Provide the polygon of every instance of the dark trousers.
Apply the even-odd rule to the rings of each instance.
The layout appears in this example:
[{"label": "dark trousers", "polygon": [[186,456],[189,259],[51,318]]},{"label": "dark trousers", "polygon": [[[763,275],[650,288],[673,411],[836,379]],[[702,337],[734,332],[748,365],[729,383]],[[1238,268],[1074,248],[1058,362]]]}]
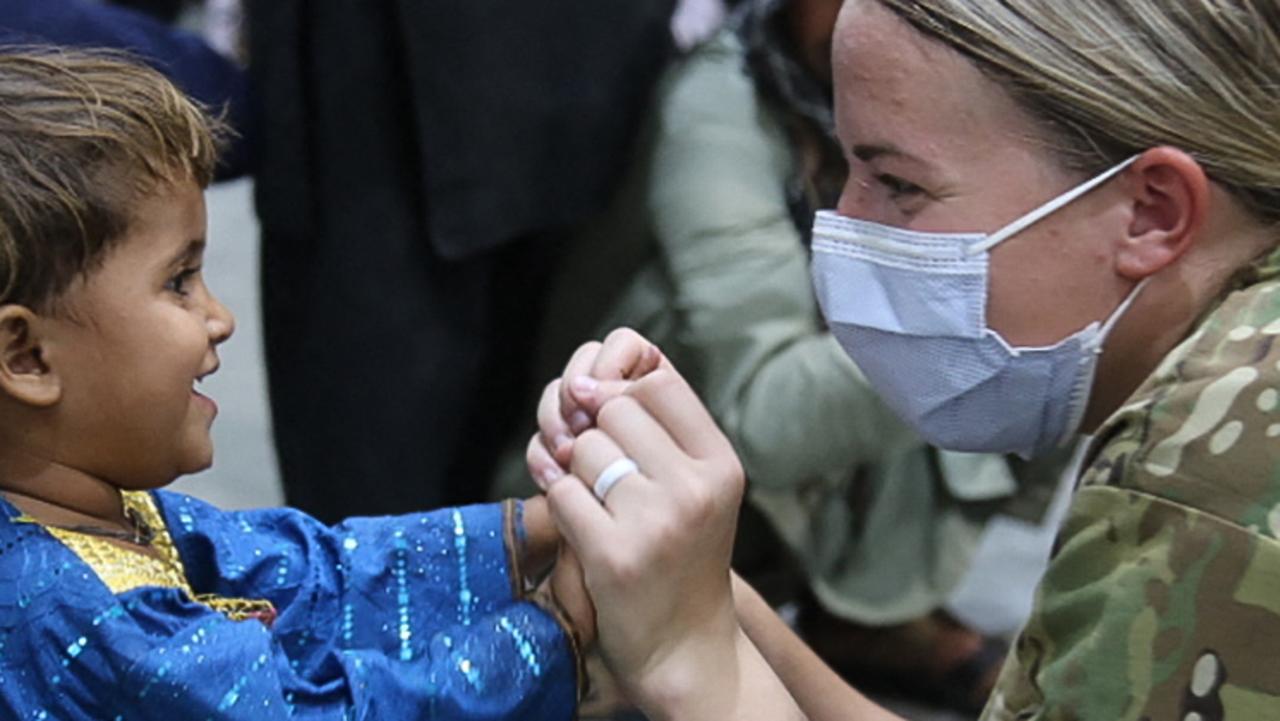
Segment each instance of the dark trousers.
[{"label": "dark trousers", "polygon": [[509,388],[522,384],[538,278],[553,252],[545,236],[513,242],[456,261],[435,252],[426,224],[419,151],[402,57],[395,43],[389,4],[371,3],[354,12],[346,3],[310,3],[306,8],[307,41],[295,44],[303,53],[265,66],[261,102],[286,101],[272,96],[273,72],[292,73],[293,102],[267,115],[266,160],[258,178],[258,203],[263,226],[262,255],[263,320],[273,423],[287,502],[330,522],[349,516],[397,513],[484,500],[498,441],[518,418],[531,425],[534,408],[513,408]]},{"label": "dark trousers", "polygon": [[250,48],[258,103],[257,207],[262,225],[263,318],[273,421],[287,501],[329,522],[351,515],[395,513],[484,500],[498,446],[519,423],[533,430],[534,407],[524,407],[532,335],[540,317],[543,282],[557,255],[556,237],[606,203],[657,71],[666,58],[671,0],[611,4],[590,0],[556,0],[524,6],[492,0],[353,2],[347,0],[249,0]]}]

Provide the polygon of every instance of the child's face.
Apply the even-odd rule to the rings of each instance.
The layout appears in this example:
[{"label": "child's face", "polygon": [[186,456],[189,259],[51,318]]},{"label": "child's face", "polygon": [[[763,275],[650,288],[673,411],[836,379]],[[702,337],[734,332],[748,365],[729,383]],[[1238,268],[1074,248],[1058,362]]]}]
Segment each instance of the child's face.
[{"label": "child's face", "polygon": [[79,469],[127,489],[161,486],[179,475],[207,468],[213,459],[210,427],[218,408],[212,400],[196,392],[193,384],[219,367],[216,346],[232,334],[234,317],[206,288],[201,272],[206,224],[203,192],[190,181],[163,187],[134,206],[135,217],[126,236],[85,279],[74,284],[62,298],[67,311],[51,321],[58,341],[52,348],[63,392],[59,405],[62,420],[58,442],[64,458],[75,458]]}]

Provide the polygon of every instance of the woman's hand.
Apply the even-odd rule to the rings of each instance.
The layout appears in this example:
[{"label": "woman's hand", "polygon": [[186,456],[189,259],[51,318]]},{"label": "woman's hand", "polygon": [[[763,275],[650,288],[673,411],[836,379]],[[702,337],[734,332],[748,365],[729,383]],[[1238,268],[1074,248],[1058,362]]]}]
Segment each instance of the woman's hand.
[{"label": "woman's hand", "polygon": [[[539,407],[539,432],[528,445],[529,469],[547,492],[552,516],[579,558],[586,588],[594,602],[602,656],[628,696],[654,719],[792,719],[803,718],[787,691],[739,626],[730,585],[729,562],[744,475],[732,448],[692,390],[652,344],[630,330],[611,333],[604,343],[583,345],[570,362],[562,379],[548,386]],[[593,484],[606,467],[627,456],[640,468],[623,476],[601,503],[583,481]]]},{"label": "woman's hand", "polygon": [[[549,484],[548,495],[552,516],[583,563],[586,586],[596,606],[601,653],[629,695],[643,708],[661,715],[678,709],[695,717],[723,717],[725,693],[736,692],[734,669],[744,640],[735,617],[728,567],[744,476],[733,450],[684,379],[667,366],[630,383],[622,395],[607,399],[598,409],[595,428],[584,432],[573,442],[569,474]],[[589,487],[609,465],[622,458],[631,458],[641,470],[624,476],[600,503]],[[710,716],[695,712],[703,706]]]},{"label": "woman's hand", "polygon": [[[617,329],[603,342],[590,342],[580,347],[566,367],[564,375],[545,388],[538,407],[539,432],[531,438],[527,451],[527,463],[531,475],[543,490],[567,473],[575,436],[593,426],[602,401],[621,395],[633,380],[667,364],[657,347],[630,329]],[[563,546],[548,514],[545,497],[525,500],[526,556],[525,566],[531,577],[542,577],[554,556],[555,564],[549,577],[539,590],[540,600],[561,610],[568,618],[584,648],[594,642],[596,630],[595,608],[584,586],[581,566],[572,549]]]},{"label": "woman's hand", "polygon": [[543,490],[567,472],[575,437],[595,425],[596,415],[605,401],[623,394],[633,381],[657,369],[671,367],[658,348],[633,330],[622,328],[611,332],[604,342],[588,342],[577,350],[566,367],[563,375],[545,386],[537,411],[539,431],[530,440],[525,458],[531,476]]}]

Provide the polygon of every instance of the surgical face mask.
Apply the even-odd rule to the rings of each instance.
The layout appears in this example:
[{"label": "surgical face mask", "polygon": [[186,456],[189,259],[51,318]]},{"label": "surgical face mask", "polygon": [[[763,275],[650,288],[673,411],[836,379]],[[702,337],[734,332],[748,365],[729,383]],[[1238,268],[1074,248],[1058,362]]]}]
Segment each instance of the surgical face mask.
[{"label": "surgical face mask", "polygon": [[1114,177],[1132,162],[1133,158],[1074,188],[992,234],[914,232],[820,211],[813,229],[813,275],[817,296],[831,331],[884,401],[929,443],[946,449],[974,452],[1013,452],[1027,458],[1071,441],[1080,424],[1088,401],[1098,356],[1110,330],[1140,292],[1141,282],[1106,320],[1091,325],[1048,347],[1014,347],[986,325],[990,249]]}]

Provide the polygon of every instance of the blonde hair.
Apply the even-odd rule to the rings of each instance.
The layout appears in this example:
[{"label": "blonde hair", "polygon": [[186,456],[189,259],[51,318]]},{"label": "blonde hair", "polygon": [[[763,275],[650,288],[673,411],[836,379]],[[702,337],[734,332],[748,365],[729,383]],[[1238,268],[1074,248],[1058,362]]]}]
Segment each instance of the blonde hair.
[{"label": "blonde hair", "polygon": [[212,180],[223,126],[160,74],[120,52],[34,48],[0,50],[0,303],[17,303],[41,309],[49,304],[79,275],[91,269],[129,228],[132,208],[140,198],[161,185],[189,178],[205,188]]},{"label": "blonde hair", "polygon": [[1275,0],[925,0],[877,0],[917,30],[959,51],[1002,87],[1039,123],[1067,166],[1092,173],[1155,145],[1173,145],[1191,154],[1214,180],[1226,188],[1262,221],[1280,222],[1280,4]]}]

